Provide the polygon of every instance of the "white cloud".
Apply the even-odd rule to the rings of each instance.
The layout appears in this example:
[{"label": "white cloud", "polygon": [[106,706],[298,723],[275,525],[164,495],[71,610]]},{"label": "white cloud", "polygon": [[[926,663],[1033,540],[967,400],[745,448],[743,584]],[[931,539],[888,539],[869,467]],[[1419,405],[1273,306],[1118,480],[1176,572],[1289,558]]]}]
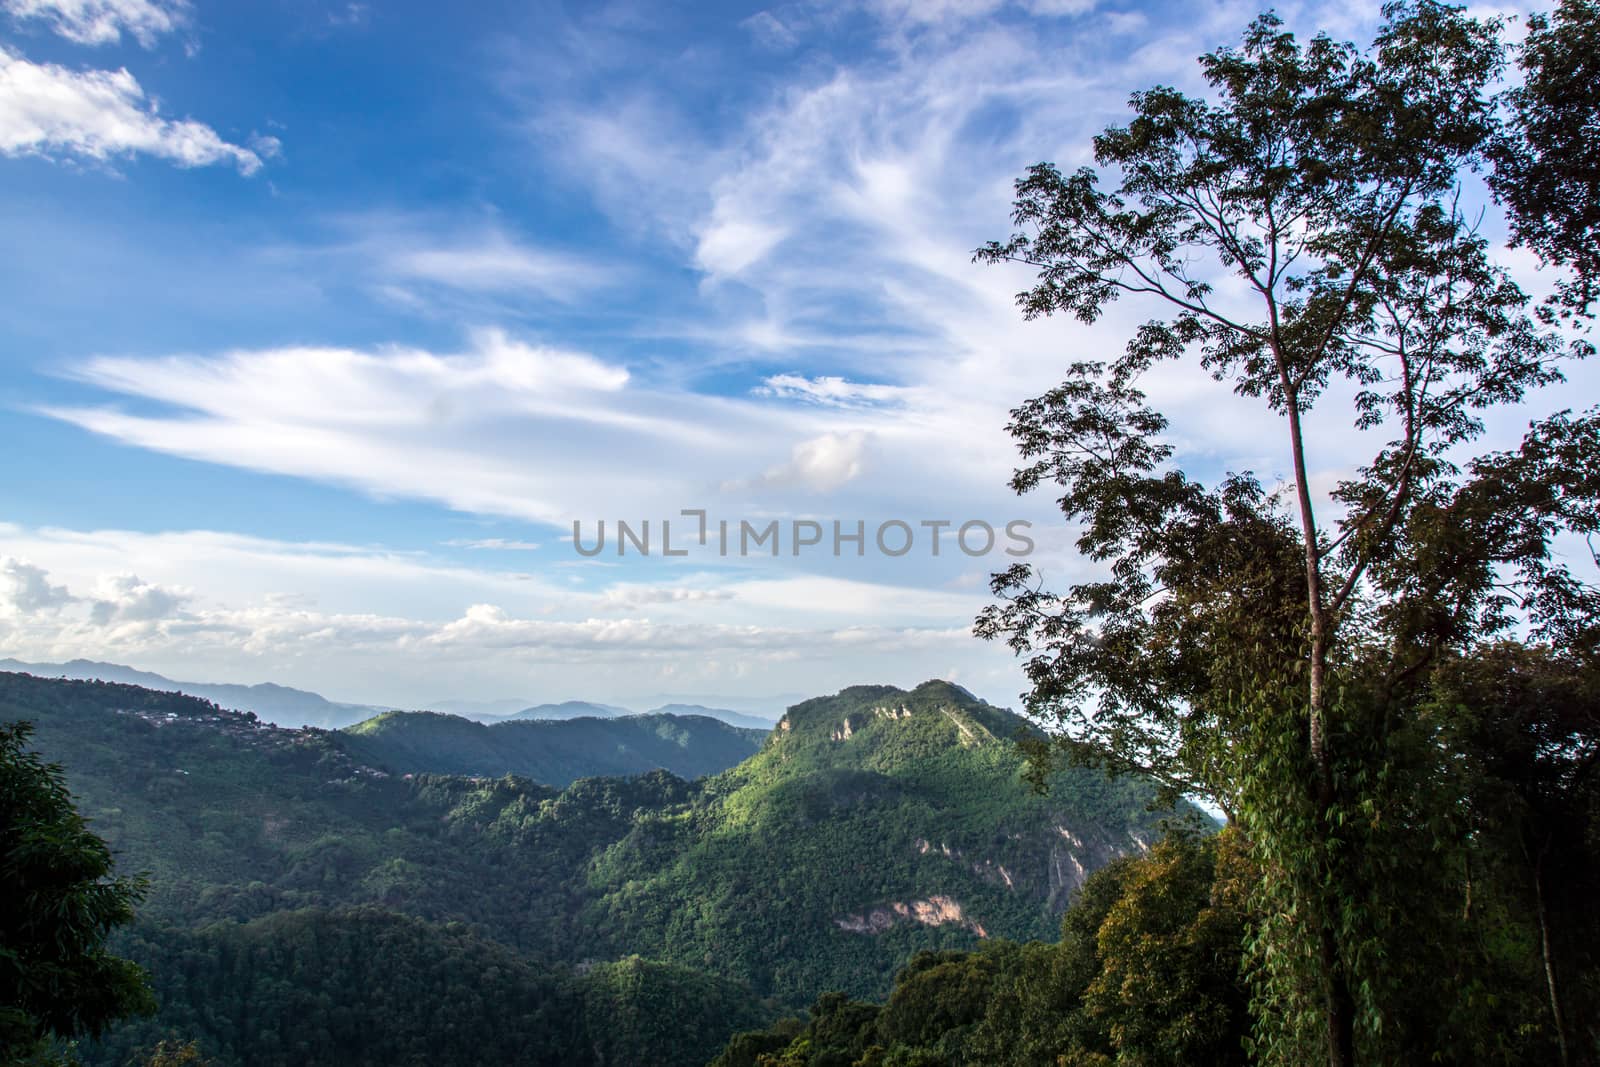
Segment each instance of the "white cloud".
[{"label": "white cloud", "polygon": [[531,307],[546,308],[552,302],[572,305],[602,290],[618,288],[631,282],[636,271],[598,247],[570,250],[518,231],[491,211],[415,212],[375,210],[334,215],[322,220],[328,235],[323,241],[276,245],[265,250],[268,259],[344,285],[355,282],[388,302],[453,321],[497,319]]},{"label": "white cloud", "polygon": [[[0,526],[0,549],[41,561],[23,565],[29,588],[48,590],[28,616],[0,611],[0,655],[44,662],[82,657],[125,663],[178,678],[247,682],[269,680],[316,689],[334,698],[415,706],[447,689],[466,699],[510,690],[626,702],[669,686],[730,686],[749,692],[819,692],[869,679],[908,684],[955,671],[992,680],[1007,677],[1005,658],[970,640],[965,629],[977,599],[838,579],[693,575],[669,587],[624,581],[593,591],[557,590],[524,576],[454,567],[414,555],[351,545],[286,543],[205,531],[144,534],[127,531],[32,530]],[[990,692],[1010,692],[1009,679]]]},{"label": "white cloud", "polygon": [[867,435],[860,431],[839,434],[829,433],[802,442],[794,446],[789,462],[765,472],[761,480],[762,484],[779,487],[797,485],[818,492],[829,492],[855,479],[863,472]]},{"label": "white cloud", "polygon": [[699,235],[695,258],[700,267],[714,276],[735,276],[763,257],[781,241],[785,232],[782,228],[768,223],[739,218],[727,219],[714,218]]},{"label": "white cloud", "polygon": [[[213,128],[193,120],[172,120],[159,116],[155,102],[148,100],[138,82],[126,69],[74,71],[55,64],[35,64],[0,44],[0,154],[106,162],[142,154],[165,159],[185,168],[231,162],[244,176],[256,173],[263,166],[260,152],[225,141]],[[262,141],[260,151],[275,152],[276,141]]]},{"label": "white cloud", "polygon": [[660,228],[675,245],[693,248],[702,225],[701,212],[710,205],[708,191],[722,162],[717,147],[707,144],[690,123],[676,114],[658,93],[639,92],[605,100],[602,106],[557,107],[556,87],[540,83],[530,88],[519,81],[529,68],[519,64],[516,75],[508,75],[511,91],[529,100],[528,131],[550,161],[570,169],[573,179],[624,228],[654,234]]},{"label": "white cloud", "polygon": [[742,28],[746,29],[759,44],[775,51],[785,51],[794,47],[798,42],[798,37],[794,30],[782,20],[769,11],[763,10],[743,20],[740,24]]},{"label": "white cloud", "polygon": [[453,245],[394,248],[382,254],[378,269],[391,276],[406,280],[428,282],[464,290],[499,292],[526,290],[566,297],[605,283],[604,272],[577,257],[548,252],[518,244],[501,233],[492,231]]},{"label": "white cloud", "polygon": [[[444,353],[397,347],[376,349],[296,348],[229,352],[217,356],[95,357],[71,370],[79,380],[116,394],[165,406],[133,412],[110,404],[48,407],[42,412],[128,444],[179,456],[360,488],[378,496],[433,500],[462,511],[537,520],[570,530],[571,520],[669,515],[719,494],[726,509],[740,506],[734,494],[761,486],[830,491],[853,481],[864,471],[865,413],[838,405],[774,403],[774,398],[709,396],[634,380],[628,368],[582,353],[528,343],[496,330],[480,330],[464,352]],[[934,463],[925,440],[913,433],[891,441],[882,454],[889,470]],[[824,384],[816,389],[846,395],[849,390]],[[751,469],[768,473],[756,482],[748,481]]]},{"label": "white cloud", "polygon": [[1111,34],[1132,34],[1143,30],[1148,24],[1148,19],[1143,13],[1136,11],[1107,12],[1103,17],[1103,24]]},{"label": "white cloud", "polygon": [[870,6],[886,21],[930,25],[949,23],[959,24],[991,14],[1004,5],[1005,0],[873,0]]},{"label": "white cloud", "polygon": [[187,25],[191,10],[186,0],[3,0],[3,9],[19,21],[41,20],[64,38],[83,45],[105,45],[119,43],[124,31],[145,48],[152,48],[160,36],[173,32]]},{"label": "white cloud", "polygon": [[677,585],[655,585],[618,583],[605,590],[604,597],[607,605],[620,609],[633,609],[649,605],[674,604],[678,605],[714,601],[725,601],[733,599],[736,594],[733,590],[725,588],[700,588]]},{"label": "white cloud", "polygon": [[1042,17],[1073,17],[1083,15],[1095,9],[1098,0],[1022,0],[1021,6],[1030,14]]},{"label": "white cloud", "polygon": [[371,18],[371,10],[370,5],[365,3],[349,2],[340,8],[330,11],[327,16],[329,25],[338,28],[362,27],[368,24]]},{"label": "white cloud", "polygon": [[756,394],[804,401],[829,406],[848,408],[904,403],[913,396],[913,391],[899,386],[855,382],[836,376],[807,377],[795,374],[783,374],[766,377]]},{"label": "white cloud", "polygon": [[136,574],[107,575],[99,582],[93,595],[90,616],[91,621],[98,626],[132,622],[136,623],[153,622],[179,616],[184,605],[190,598],[186,591],[166,588],[141,580]]},{"label": "white cloud", "polygon": [[0,604],[19,614],[28,615],[58,609],[72,602],[73,598],[65,586],[51,583],[47,571],[27,561],[6,556],[0,558]]},{"label": "white cloud", "polygon": [[542,548],[539,543],[498,538],[482,538],[480,539],[458,539],[447,542],[450,547],[460,547],[477,550],[510,551],[534,551]]}]

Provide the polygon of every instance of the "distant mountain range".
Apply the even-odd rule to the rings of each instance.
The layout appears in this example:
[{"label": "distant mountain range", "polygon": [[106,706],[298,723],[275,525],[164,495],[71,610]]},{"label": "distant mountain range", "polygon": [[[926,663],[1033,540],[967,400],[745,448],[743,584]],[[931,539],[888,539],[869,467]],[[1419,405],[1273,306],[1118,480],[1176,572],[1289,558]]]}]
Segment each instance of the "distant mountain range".
[{"label": "distant mountain range", "polygon": [[711,707],[699,704],[675,703],[667,703],[652,709],[648,714],[655,715],[698,716],[714,718],[733,726],[764,731],[772,729],[776,724],[777,718],[766,718],[725,708]]},{"label": "distant mountain range", "polygon": [[524,698],[503,698],[491,700],[476,700],[444,699],[422,703],[418,710],[434,711],[481,721],[493,721],[509,716],[529,706],[533,702]]},{"label": "distant mountain range", "polygon": [[13,659],[2,659],[0,670],[31,674],[37,677],[103,681],[134,685],[163,692],[177,692],[211,701],[226,708],[250,711],[265,721],[288,727],[310,726],[331,729],[353,724],[384,710],[383,707],[333,702],[316,693],[268,683],[252,685],[176,681],[160,675],[117,664],[78,659],[63,663],[28,663]]},{"label": "distant mountain range", "polygon": [[505,717],[510,720],[561,720],[579,718],[616,718],[638,714],[625,707],[578,700],[569,700],[558,703],[546,703],[530,706]]},{"label": "distant mountain range", "polygon": [[731,726],[764,731],[772,729],[777,721],[776,717],[765,718],[725,708],[683,703],[668,703],[641,713],[625,707],[575,700],[559,703],[534,705],[498,720],[483,717],[478,721],[539,720],[557,720],[583,717],[602,718],[617,718],[633,716],[658,716],[662,715],[706,717],[719,720]]},{"label": "distant mountain range", "polygon": [[485,723],[519,720],[564,720],[578,718],[614,718],[663,715],[708,717],[719,720],[731,726],[766,731],[775,725],[778,716],[762,716],[728,708],[695,703],[669,702],[642,712],[624,706],[579,700],[528,705],[525,701],[499,700],[482,702],[462,701],[437,701],[423,709],[455,715]]},{"label": "distant mountain range", "polygon": [[[392,709],[388,706],[336,702],[310,691],[268,683],[253,685],[180,681],[120,664],[80,659],[59,663],[34,663],[0,658],[0,671],[27,673],[38,677],[107,681],[198,697],[231,709],[250,711],[267,722],[286,727],[312,726],[325,729],[342,729]],[[643,713],[616,705],[577,700],[535,704],[525,699],[505,698],[485,701],[443,700],[428,703],[421,710],[439,712],[487,723],[514,719],[553,720],[580,718],[616,718],[639,715],[707,716],[739,728],[770,730],[777,716],[765,717],[723,707],[686,703],[667,703]]]}]

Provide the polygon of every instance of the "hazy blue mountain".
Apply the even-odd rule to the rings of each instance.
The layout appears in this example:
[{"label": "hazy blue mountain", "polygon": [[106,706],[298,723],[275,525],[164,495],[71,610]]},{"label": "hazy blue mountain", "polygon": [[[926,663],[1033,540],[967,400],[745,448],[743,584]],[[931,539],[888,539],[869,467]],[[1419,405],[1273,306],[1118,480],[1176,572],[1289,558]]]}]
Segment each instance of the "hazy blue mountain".
[{"label": "hazy blue mountain", "polygon": [[506,720],[557,720],[583,717],[592,718],[615,718],[636,715],[633,710],[618,706],[578,700],[570,700],[559,703],[545,703],[524,708],[516,713],[506,716]]},{"label": "hazy blue mountain", "polygon": [[722,693],[660,692],[637,698],[637,705],[653,707],[678,704],[729,710],[767,720],[777,720],[781,715],[783,709],[810,698],[814,693],[776,693],[751,696]]},{"label": "hazy blue mountain", "polygon": [[668,703],[652,709],[648,714],[655,715],[661,714],[683,716],[698,716],[714,718],[733,726],[751,729],[770,730],[776,725],[778,716],[762,717],[725,708],[709,707],[700,704]]},{"label": "hazy blue mountain", "polygon": [[158,691],[174,691],[214,702],[227,708],[250,711],[265,721],[286,727],[309,726],[333,729],[357,723],[385,709],[375,706],[333,702],[316,693],[269,683],[252,685],[178,681],[123,665],[80,659],[62,663],[28,663],[13,659],[0,660],[0,670],[31,674],[38,677],[95,680],[135,685]]},{"label": "hazy blue mountain", "polygon": [[490,722],[505,719],[530,706],[533,702],[526,698],[503,698],[488,700],[467,700],[449,699],[427,702],[418,709],[459,716],[482,722]]}]

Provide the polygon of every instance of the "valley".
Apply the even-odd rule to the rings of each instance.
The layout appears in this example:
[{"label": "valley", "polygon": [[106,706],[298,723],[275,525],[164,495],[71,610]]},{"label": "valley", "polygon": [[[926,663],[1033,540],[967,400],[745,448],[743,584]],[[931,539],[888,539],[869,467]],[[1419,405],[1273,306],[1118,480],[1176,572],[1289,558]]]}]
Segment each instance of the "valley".
[{"label": "valley", "polygon": [[[463,953],[492,955],[532,984],[518,997],[585,998],[599,964],[637,958],[658,987],[711,982],[728,1029],[758,1025],[829,990],[881,997],[898,969],[919,950],[970,949],[994,938],[1050,939],[1083,874],[1121,854],[1142,852],[1160,833],[1149,788],[1084,771],[1059,774],[1047,796],[1029,789],[1013,742],[1024,721],[943,681],[909,690],[865,685],[794,705],[764,738],[696,717],[477,724],[444,716],[383,716],[350,731],[286,730],[190,697],[122,685],[0,675],[0,719],[33,721],[37,749],[62,765],[81,810],[115,850],[121,870],[148,872],[149,894],[125,948],[157,973],[165,1004],[156,1020],[132,1021],[106,1039],[99,1064],[167,1030],[205,1039],[209,1050],[237,1046],[242,1021],[199,1010],[193,1000],[215,984],[237,989],[241,1004],[261,999],[252,977],[224,974],[235,952],[268,956],[298,971],[325,964],[307,950],[353,922],[391,931],[433,974]],[[749,756],[695,780],[659,768],[629,777],[584,776],[550,785],[507,770],[515,751],[496,737],[620,726],[700,759],[731,759],[718,745],[748,744]],[[196,968],[187,985],[171,976],[174,954]],[[449,745],[435,735],[442,730],[492,743]],[[698,1045],[683,1063],[709,1059]],[[391,734],[423,731],[403,744]]]}]

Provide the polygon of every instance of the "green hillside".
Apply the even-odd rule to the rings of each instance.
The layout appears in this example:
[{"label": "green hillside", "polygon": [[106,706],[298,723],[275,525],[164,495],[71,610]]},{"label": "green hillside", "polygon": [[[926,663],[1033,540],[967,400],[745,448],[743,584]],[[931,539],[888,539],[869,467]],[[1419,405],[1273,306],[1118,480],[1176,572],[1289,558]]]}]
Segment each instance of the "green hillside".
[{"label": "green hillside", "polygon": [[165,1010],[158,1019],[135,1021],[87,1051],[91,1062],[119,1063],[161,1040],[194,1041],[218,1060],[270,1067],[513,1063],[539,1067],[580,1067],[650,1063],[699,1067],[717,1053],[731,1027],[753,1027],[770,1022],[773,1013],[741,987],[703,974],[633,958],[586,968],[541,967],[458,924],[430,924],[370,907],[349,912],[285,911],[243,924],[219,923],[191,931],[145,927],[124,938],[120,947],[148,965]]},{"label": "green hillside", "polygon": [[693,803],[636,820],[627,837],[598,854],[588,880],[598,894],[585,909],[585,925],[611,932],[634,951],[691,965],[711,965],[767,994],[803,999],[827,988],[880,996],[900,964],[920,949],[973,947],[987,938],[1053,937],[1060,913],[1086,873],[1123,853],[1142,850],[1155,837],[1158,817],[1147,811],[1148,789],[1084,772],[1060,776],[1048,797],[1033,794],[1021,780],[1021,760],[1012,741],[1025,723],[945,682],[929,682],[909,692],[882,686],[858,687],[793,706],[755,757],[705,783]]},{"label": "green hillside", "polygon": [[[794,706],[751,758],[717,775],[691,782],[661,770],[630,778],[587,778],[559,790],[525,778],[390,773],[365,761],[358,735],[271,727],[196,699],[126,686],[0,674],[0,720],[32,719],[38,750],[63,765],[81,810],[118,853],[122,870],[150,872],[151,890],[141,920],[200,938],[207,924],[254,924],[278,913],[376,908],[436,925],[456,923],[513,953],[538,974],[636,956],[725,981],[793,1009],[828,989],[880,997],[899,968],[919,949],[971,949],[990,939],[1052,937],[1067,901],[1089,870],[1154,841],[1158,816],[1146,810],[1149,789],[1083,771],[1060,775],[1046,797],[1029,791],[1012,738],[1023,720],[939,681],[914,690],[861,686]],[[159,1025],[181,1029],[205,986],[171,986]],[[133,955],[158,968],[171,967],[166,933],[135,944]],[[235,1023],[219,1018],[206,1023],[220,1036]]]},{"label": "green hillside", "polygon": [[656,714],[609,718],[583,717],[558,720],[523,719],[485,724],[457,716],[431,712],[387,712],[340,731],[342,747],[359,762],[395,773],[425,773],[488,776],[517,775],[560,788],[581,777],[634,775],[661,768],[688,779],[719,772],[750,756],[759,748],[766,731],[737,728],[708,717]]}]

